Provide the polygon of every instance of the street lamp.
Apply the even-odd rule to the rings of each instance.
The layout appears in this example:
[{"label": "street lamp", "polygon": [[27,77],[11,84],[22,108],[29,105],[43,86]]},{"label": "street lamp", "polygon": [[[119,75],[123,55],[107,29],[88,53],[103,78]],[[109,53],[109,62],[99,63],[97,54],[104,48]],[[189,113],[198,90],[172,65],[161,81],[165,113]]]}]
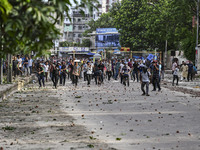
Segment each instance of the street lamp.
[{"label": "street lamp", "polygon": [[197,67],[197,64],[199,68],[199,53],[198,44],[199,30],[199,4],[200,0],[198,0],[197,5],[197,26],[196,39],[196,47],[195,60],[195,64]]}]

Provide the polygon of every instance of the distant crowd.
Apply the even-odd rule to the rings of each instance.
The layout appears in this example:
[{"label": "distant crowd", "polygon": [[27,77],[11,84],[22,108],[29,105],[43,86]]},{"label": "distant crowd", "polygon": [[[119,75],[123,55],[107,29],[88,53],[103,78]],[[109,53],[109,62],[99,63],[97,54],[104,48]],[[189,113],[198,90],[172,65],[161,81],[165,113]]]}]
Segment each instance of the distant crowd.
[{"label": "distant crowd", "polygon": [[[154,61],[146,60],[118,59],[102,60],[95,60],[93,63],[93,60],[86,58],[79,60],[73,59],[69,57],[64,59],[53,56],[47,60],[41,59],[43,58],[34,59],[30,56],[17,55],[16,57],[13,57],[13,73],[14,77],[19,76],[28,76],[34,73],[37,74],[39,85],[39,87],[45,86],[46,82],[52,81],[54,87],[57,88],[59,84],[61,86],[65,86],[66,80],[69,80],[75,87],[78,86],[78,80],[83,79],[89,87],[93,79],[96,85],[100,85],[104,83],[104,79],[106,82],[110,82],[110,80],[120,80],[121,83],[126,86],[129,86],[129,80],[132,80],[136,82],[141,82],[141,90],[143,91],[143,95],[149,96],[149,84],[152,83],[153,87],[152,91],[161,90],[160,83],[164,78],[164,71],[165,73],[164,65],[160,61],[152,60]],[[174,61],[172,65],[172,71],[173,77],[172,84],[173,86],[176,79],[176,85],[178,85],[179,80],[179,76],[181,75],[181,81],[192,81],[197,71],[196,67],[189,61],[187,65],[184,61],[181,65],[178,65],[177,61]],[[143,89],[146,85],[146,90]],[[181,74],[179,75],[179,71]]]}]

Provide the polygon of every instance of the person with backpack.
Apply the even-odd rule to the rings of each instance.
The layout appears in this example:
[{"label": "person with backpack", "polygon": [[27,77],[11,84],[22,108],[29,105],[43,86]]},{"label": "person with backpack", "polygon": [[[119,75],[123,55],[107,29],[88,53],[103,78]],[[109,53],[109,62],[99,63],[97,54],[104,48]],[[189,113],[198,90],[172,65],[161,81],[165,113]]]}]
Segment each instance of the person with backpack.
[{"label": "person with backpack", "polygon": [[[142,71],[140,75],[141,89],[143,93],[142,96],[147,95],[145,96],[150,96],[149,93],[149,87],[150,79],[149,81],[150,75],[151,75],[149,71],[148,71],[146,66],[143,66],[142,69]],[[144,88],[146,84],[146,90],[145,92]]]}]

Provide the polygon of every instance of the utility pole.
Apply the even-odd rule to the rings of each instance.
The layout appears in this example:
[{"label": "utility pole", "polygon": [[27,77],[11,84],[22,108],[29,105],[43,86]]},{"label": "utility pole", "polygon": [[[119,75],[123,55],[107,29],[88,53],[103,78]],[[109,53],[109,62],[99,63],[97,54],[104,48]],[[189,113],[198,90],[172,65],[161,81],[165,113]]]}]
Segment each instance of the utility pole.
[{"label": "utility pole", "polygon": [[198,66],[198,70],[200,66],[199,63],[199,50],[198,45],[199,31],[199,4],[200,0],[198,0],[197,3],[197,27],[196,40],[196,47],[195,60],[195,65]]},{"label": "utility pole", "polygon": [[0,84],[3,84],[3,60],[4,59],[0,58]]},{"label": "utility pole", "polygon": [[164,64],[166,70],[167,67],[167,47],[168,41],[166,39],[165,44],[165,63]]}]

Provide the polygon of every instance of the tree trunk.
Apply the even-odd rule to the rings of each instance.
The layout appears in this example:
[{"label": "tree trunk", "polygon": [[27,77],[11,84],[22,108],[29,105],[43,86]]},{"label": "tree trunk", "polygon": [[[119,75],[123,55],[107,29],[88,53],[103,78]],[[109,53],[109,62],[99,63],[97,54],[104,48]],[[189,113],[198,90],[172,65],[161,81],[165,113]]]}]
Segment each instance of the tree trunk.
[{"label": "tree trunk", "polygon": [[3,60],[4,59],[0,58],[0,84],[3,84]]},{"label": "tree trunk", "polygon": [[7,55],[8,65],[7,79],[7,83],[12,83],[12,56],[13,55],[9,54]]}]

